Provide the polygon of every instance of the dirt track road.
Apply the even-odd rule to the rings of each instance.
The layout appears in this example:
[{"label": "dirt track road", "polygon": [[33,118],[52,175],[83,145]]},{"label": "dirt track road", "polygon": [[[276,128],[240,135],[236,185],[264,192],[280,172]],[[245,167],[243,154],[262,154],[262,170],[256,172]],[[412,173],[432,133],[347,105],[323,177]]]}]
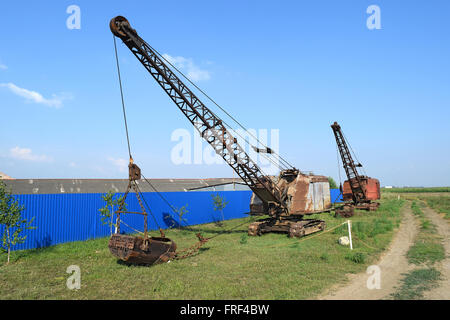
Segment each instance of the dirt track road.
[{"label": "dirt track road", "polygon": [[443,237],[442,242],[444,246],[446,257],[441,263],[439,263],[436,267],[441,273],[442,280],[439,283],[438,287],[424,294],[424,298],[428,300],[439,300],[441,299],[450,300],[450,225],[434,211],[428,207],[423,209],[424,214],[427,216],[436,227],[439,234]]},{"label": "dirt track road", "polygon": [[389,295],[395,291],[395,287],[400,285],[400,281],[402,278],[402,274],[411,270],[415,267],[409,264],[406,255],[409,248],[413,243],[418,232],[418,225],[411,211],[409,202],[403,208],[403,218],[398,231],[393,240],[389,248],[381,257],[377,264],[380,268],[381,272],[381,289],[367,289],[367,281],[370,275],[364,272],[359,274],[353,274],[349,275],[349,283],[343,286],[330,288],[325,294],[318,297],[317,299],[326,300],[352,300],[357,299],[368,300],[389,299]]}]

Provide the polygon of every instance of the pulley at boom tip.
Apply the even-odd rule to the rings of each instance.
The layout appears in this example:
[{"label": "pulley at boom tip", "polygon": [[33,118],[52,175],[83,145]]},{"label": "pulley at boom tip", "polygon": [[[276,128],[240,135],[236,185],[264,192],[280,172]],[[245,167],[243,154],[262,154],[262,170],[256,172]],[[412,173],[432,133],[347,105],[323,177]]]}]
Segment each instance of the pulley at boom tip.
[{"label": "pulley at boom tip", "polygon": [[126,26],[131,29],[131,27],[128,21],[125,17],[121,16],[116,16],[110,20],[110,24],[109,24],[111,32],[116,36],[122,39],[126,37],[128,35],[121,30],[122,26]]}]

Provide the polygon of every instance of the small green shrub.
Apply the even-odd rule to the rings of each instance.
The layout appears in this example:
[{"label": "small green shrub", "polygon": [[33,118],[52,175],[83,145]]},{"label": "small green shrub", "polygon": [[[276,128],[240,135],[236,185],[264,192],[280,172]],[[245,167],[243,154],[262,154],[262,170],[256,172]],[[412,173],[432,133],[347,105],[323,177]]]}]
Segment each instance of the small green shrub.
[{"label": "small green shrub", "polygon": [[332,177],[328,177],[329,184],[329,188],[332,189],[337,189],[338,187],[335,181]]},{"label": "small green shrub", "polygon": [[328,253],[322,253],[320,257],[320,259],[324,261],[328,261],[329,260],[329,256]]},{"label": "small green shrub", "polygon": [[345,259],[352,261],[359,264],[365,263],[366,259],[366,255],[364,253],[360,252],[355,252],[353,253],[348,253],[345,257]]},{"label": "small green shrub", "polygon": [[248,235],[244,233],[244,235],[243,233],[240,239],[240,244],[247,244],[248,240]]},{"label": "small green shrub", "polygon": [[422,220],[421,228],[425,230],[427,230],[431,229],[431,225],[429,220]]}]

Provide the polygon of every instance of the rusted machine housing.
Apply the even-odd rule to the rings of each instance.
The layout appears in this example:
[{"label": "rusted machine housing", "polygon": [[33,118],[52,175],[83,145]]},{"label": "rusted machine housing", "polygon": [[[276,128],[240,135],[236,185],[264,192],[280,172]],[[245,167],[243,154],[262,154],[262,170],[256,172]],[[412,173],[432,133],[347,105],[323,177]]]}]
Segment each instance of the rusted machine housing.
[{"label": "rusted machine housing", "polygon": [[335,210],[336,214],[343,217],[348,217],[353,216],[355,207],[357,209],[371,211],[376,211],[380,204],[377,202],[372,202],[381,198],[380,188],[380,184],[378,179],[373,178],[365,176],[359,176],[362,188],[366,197],[365,201],[355,201],[354,197],[354,193],[352,191],[349,180],[345,181],[342,188],[343,199],[345,203],[342,207]]},{"label": "rusted machine housing", "polygon": [[277,207],[266,201],[263,202],[255,193],[252,196],[250,206],[250,215],[269,215],[270,218],[260,220],[249,225],[248,232],[249,236],[256,236],[264,233],[275,232],[286,233],[291,237],[302,237],[325,229],[325,221],[316,219],[303,219],[303,215],[309,215],[330,210],[331,206],[331,202],[328,178],[323,176],[313,175],[308,175],[301,173],[297,170],[288,170],[280,173],[278,177],[270,177],[281,194],[281,198],[286,205],[287,209],[277,213]]},{"label": "rusted machine housing", "polygon": [[[286,175],[282,174],[278,177],[270,177],[272,178],[285,199],[289,213],[284,215],[308,215],[325,211],[331,208],[331,199],[328,178],[324,176],[310,174],[310,175],[300,173],[295,176]],[[269,214],[269,209],[268,205],[263,203],[259,197],[253,193],[250,204],[250,215],[265,215]]]},{"label": "rusted machine housing", "polygon": [[[360,176],[361,184],[362,188],[363,188],[366,195],[366,199],[372,201],[380,199],[380,184],[378,179],[373,178],[365,176]],[[353,194],[350,183],[347,179],[343,185],[343,201],[353,201]]]}]

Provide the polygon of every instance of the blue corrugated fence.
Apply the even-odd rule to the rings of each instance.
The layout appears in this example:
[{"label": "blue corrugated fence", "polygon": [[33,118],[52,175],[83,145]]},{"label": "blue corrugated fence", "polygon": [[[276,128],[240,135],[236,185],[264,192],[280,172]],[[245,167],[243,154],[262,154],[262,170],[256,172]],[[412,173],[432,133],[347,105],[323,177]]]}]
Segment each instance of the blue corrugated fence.
[{"label": "blue corrugated fence", "polygon": [[343,198],[341,193],[339,189],[330,189],[330,194],[331,202],[334,203],[338,202],[343,202]]},{"label": "blue corrugated fence", "polygon": [[[24,231],[27,238],[25,242],[14,247],[13,250],[19,250],[45,247],[66,242],[85,240],[108,236],[110,232],[109,226],[101,224],[99,209],[105,206],[100,193],[89,193],[87,194],[36,194],[14,195],[19,203],[24,206],[23,217],[29,220],[34,217],[33,225],[37,229]],[[212,192],[207,191],[203,192],[161,192],[162,196],[177,209],[186,206],[187,212],[184,216],[186,220],[185,225],[192,225],[208,223],[221,220],[221,213],[214,211],[212,196],[218,194],[228,203],[223,212],[225,220],[246,217],[249,207],[252,191],[222,191]],[[157,230],[159,226],[164,229],[178,225],[178,218],[167,204],[156,193],[148,192],[142,194],[156,219],[157,225],[150,214],[148,220],[149,230]],[[137,230],[143,230],[143,216],[136,214],[127,214],[122,216],[124,222]],[[137,200],[134,194],[129,194],[127,198],[128,211],[141,211]],[[342,200],[337,189],[331,189],[331,202]],[[133,230],[122,224],[121,231],[134,234]]]},{"label": "blue corrugated fence", "polygon": [[[19,250],[44,247],[61,243],[75,241],[91,239],[108,236],[110,232],[109,226],[101,224],[99,209],[105,206],[100,193],[91,193],[87,194],[36,194],[14,195],[19,203],[25,207],[22,216],[27,219],[35,218],[33,224],[37,229],[24,231],[27,238],[25,242],[14,247],[13,250]],[[176,208],[186,206],[187,212],[184,216],[186,220],[185,225],[193,225],[207,223],[221,220],[221,213],[214,211],[213,206],[212,196],[218,194],[228,203],[223,212],[225,219],[244,218],[249,210],[251,191],[218,191],[216,192],[162,192],[163,197]],[[157,222],[149,215],[148,220],[148,230],[157,230],[159,225],[162,229],[177,226],[178,218],[171,209],[156,193],[149,192],[142,195],[148,204]],[[143,230],[143,216],[136,214],[127,214],[122,216],[125,223],[138,230]],[[141,211],[135,194],[128,194],[127,203],[129,211]],[[133,230],[122,224],[121,231],[134,234]]]}]

